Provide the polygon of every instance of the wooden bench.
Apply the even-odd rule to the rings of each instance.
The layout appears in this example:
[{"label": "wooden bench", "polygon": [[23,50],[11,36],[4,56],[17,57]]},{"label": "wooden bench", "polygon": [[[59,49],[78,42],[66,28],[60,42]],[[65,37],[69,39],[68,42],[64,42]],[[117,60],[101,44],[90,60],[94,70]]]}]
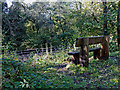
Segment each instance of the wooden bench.
[{"label": "wooden bench", "polygon": [[[75,64],[81,64],[82,66],[86,66],[87,68],[89,61],[89,52],[93,52],[94,54],[94,59],[99,58],[108,59],[109,53],[109,48],[108,50],[109,44],[108,45],[109,40],[109,36],[94,36],[92,37],[83,37],[77,38],[76,43],[76,47],[81,47],[81,50],[78,52],[69,52],[68,55],[73,55],[72,59]],[[89,45],[98,44],[101,43],[102,44],[101,47],[93,48],[89,49]],[[101,49],[101,53],[100,51]]]}]

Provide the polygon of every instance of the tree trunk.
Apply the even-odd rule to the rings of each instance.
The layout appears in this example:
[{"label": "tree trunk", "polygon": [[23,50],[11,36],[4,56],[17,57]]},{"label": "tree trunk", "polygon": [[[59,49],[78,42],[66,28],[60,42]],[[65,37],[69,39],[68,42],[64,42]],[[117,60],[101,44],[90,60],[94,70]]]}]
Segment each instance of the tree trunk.
[{"label": "tree trunk", "polygon": [[120,0],[118,3],[118,9],[117,22],[117,28],[118,40],[118,48],[120,45],[120,23],[119,25],[120,19]]},{"label": "tree trunk", "polygon": [[104,35],[105,35],[109,34],[107,32],[107,8],[106,4],[107,4],[106,0],[103,0],[104,9],[103,12],[104,21],[103,24]]}]

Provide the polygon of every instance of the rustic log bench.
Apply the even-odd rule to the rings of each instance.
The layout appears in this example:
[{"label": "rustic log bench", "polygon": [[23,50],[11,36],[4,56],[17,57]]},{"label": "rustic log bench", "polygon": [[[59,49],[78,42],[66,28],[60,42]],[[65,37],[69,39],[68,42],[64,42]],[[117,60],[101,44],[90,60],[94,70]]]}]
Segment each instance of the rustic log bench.
[{"label": "rustic log bench", "polygon": [[[109,36],[94,36],[92,37],[83,37],[77,38],[76,43],[76,47],[81,47],[81,50],[78,52],[69,52],[68,55],[73,55],[72,59],[75,64],[81,64],[82,66],[86,66],[87,68],[89,60],[89,54],[88,56],[89,52],[93,52],[94,56],[94,59],[99,58],[108,59],[109,53],[109,48],[108,50],[109,44],[108,45],[109,40]],[[97,44],[101,43],[101,47],[93,48],[89,49],[89,45]],[[100,51],[101,49],[101,53]]]}]

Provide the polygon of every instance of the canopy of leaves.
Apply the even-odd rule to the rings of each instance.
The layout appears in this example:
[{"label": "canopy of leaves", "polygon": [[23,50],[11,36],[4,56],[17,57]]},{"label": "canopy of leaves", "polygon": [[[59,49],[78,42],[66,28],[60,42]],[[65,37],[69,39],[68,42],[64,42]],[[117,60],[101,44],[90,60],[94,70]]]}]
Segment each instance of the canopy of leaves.
[{"label": "canopy of leaves", "polygon": [[[51,44],[56,47],[59,45],[67,46],[71,44],[72,45],[74,44],[77,37],[81,37],[94,36],[102,35],[104,34],[103,25],[104,20],[103,13],[104,6],[102,2],[89,2],[85,3],[77,2],[36,2],[32,3],[34,4],[28,5],[24,3],[17,2],[13,2],[11,6],[11,7],[8,8],[6,3],[2,3],[3,9],[3,20],[2,18],[3,23],[2,28],[3,26],[3,33],[2,31],[3,37],[3,45],[5,46],[9,44],[9,49],[12,50],[16,49],[17,50],[21,50],[25,49],[36,48],[44,47],[47,42],[50,47],[50,43]],[[107,5],[107,31],[111,36],[110,45],[110,49],[111,51],[116,50],[115,45],[116,47],[117,43],[115,39],[117,38],[117,16],[118,2],[109,2],[105,5]]]}]

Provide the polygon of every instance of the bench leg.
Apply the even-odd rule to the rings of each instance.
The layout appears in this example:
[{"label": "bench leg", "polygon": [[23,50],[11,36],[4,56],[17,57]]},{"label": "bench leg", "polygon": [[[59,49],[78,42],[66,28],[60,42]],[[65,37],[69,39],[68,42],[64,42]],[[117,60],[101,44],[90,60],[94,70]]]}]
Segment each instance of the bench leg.
[{"label": "bench leg", "polygon": [[79,60],[80,54],[77,54],[72,56],[72,60],[76,65],[79,64]]},{"label": "bench leg", "polygon": [[100,50],[95,50],[94,53],[94,59],[99,58],[100,58]]},{"label": "bench leg", "polygon": [[101,58],[105,59],[105,60],[109,58],[109,36],[105,36],[103,40],[102,47],[102,49]]},{"label": "bench leg", "polygon": [[81,45],[81,57],[80,60],[81,58],[80,64],[81,62],[82,66],[88,67],[89,62],[88,53],[88,46],[87,45],[82,47]]}]

